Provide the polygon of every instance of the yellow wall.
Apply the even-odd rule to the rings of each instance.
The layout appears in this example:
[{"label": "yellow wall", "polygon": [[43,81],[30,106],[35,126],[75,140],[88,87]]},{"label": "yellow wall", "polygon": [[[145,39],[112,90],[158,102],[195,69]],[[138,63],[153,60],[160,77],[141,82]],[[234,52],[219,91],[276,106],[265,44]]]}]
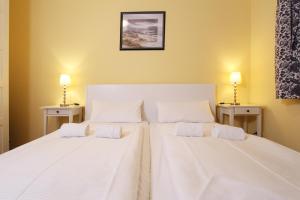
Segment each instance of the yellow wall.
[{"label": "yellow wall", "polygon": [[[11,141],[13,147],[42,136],[42,113],[39,106],[57,104],[61,101],[61,89],[58,82],[60,73],[68,73],[72,75],[73,82],[71,88],[71,101],[84,104],[85,98],[85,88],[88,84],[105,83],[216,83],[218,87],[218,101],[231,101],[231,87],[228,83],[229,72],[233,70],[241,70],[243,75],[243,83],[240,87],[240,99],[242,103],[248,101],[264,106],[264,136],[285,145],[300,151],[300,101],[284,101],[275,99],[274,66],[274,35],[276,0],[249,0],[245,1],[237,0],[167,0],[163,1],[155,0],[129,0],[125,1],[95,0],[86,1],[82,0],[11,0],[10,65],[10,119]],[[142,11],[144,10],[163,10],[167,11],[166,26],[166,51],[119,51],[119,27],[121,11]],[[52,120],[51,125],[57,125],[56,121]]]},{"label": "yellow wall", "polygon": [[274,37],[275,33],[275,26],[276,0],[252,0],[252,13],[251,22],[252,26],[251,37],[251,44],[252,48],[251,55],[250,94],[249,98],[251,102],[259,104],[264,106],[264,129],[263,133],[265,137],[278,142],[282,144],[300,151],[300,100],[275,100],[275,84],[274,49],[275,41]]},{"label": "yellow wall", "polygon": [[[97,0],[21,0],[11,0],[11,100],[11,137],[12,147],[41,136],[42,132],[42,113],[39,106],[56,104],[61,101],[61,90],[58,79],[60,73],[71,73],[73,80],[71,101],[84,103],[85,93],[85,88],[88,84],[105,83],[216,83],[218,87],[218,99],[227,102],[231,100],[231,87],[228,83],[229,72],[233,70],[240,70],[244,75],[244,81],[240,88],[241,93],[240,98],[244,103],[248,100],[247,93],[250,58],[250,1],[232,0],[164,0],[129,0],[125,1]],[[146,11],[148,10],[163,10],[167,12],[166,21],[166,51],[119,51],[119,37],[120,11]]]}]

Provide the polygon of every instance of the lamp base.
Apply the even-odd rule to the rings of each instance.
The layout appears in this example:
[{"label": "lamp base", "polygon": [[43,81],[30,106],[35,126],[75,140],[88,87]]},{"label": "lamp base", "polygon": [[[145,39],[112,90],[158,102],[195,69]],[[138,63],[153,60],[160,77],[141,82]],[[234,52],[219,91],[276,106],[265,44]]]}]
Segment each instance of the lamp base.
[{"label": "lamp base", "polygon": [[240,105],[240,103],[236,103],[238,102],[234,103],[230,103],[230,105]]},{"label": "lamp base", "polygon": [[68,104],[60,104],[60,107],[68,107],[70,105]]}]

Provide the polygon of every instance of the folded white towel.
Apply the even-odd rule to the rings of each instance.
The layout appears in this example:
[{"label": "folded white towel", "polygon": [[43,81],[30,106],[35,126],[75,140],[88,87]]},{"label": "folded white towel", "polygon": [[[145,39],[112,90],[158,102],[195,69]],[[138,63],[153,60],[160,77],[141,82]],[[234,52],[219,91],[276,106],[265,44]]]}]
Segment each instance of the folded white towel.
[{"label": "folded white towel", "polygon": [[121,138],[121,127],[114,126],[110,125],[98,125],[94,127],[94,132],[96,136],[97,137],[108,138],[117,139]]},{"label": "folded white towel", "polygon": [[82,137],[86,136],[88,127],[88,124],[69,123],[68,123],[65,124],[64,123],[58,131],[61,136],[62,137]]},{"label": "folded white towel", "polygon": [[195,137],[202,137],[204,135],[204,131],[203,126],[201,123],[187,123],[181,122],[176,124],[176,130],[175,134],[178,136]]},{"label": "folded white towel", "polygon": [[217,124],[213,127],[212,132],[212,136],[219,138],[227,139],[232,140],[244,140],[246,138],[246,134],[242,128],[225,125]]}]

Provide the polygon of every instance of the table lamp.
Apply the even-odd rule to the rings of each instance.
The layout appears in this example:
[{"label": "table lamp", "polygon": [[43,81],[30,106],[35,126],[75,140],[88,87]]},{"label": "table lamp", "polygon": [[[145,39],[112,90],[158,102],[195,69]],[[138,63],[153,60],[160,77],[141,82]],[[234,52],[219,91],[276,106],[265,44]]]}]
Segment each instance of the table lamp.
[{"label": "table lamp", "polygon": [[71,83],[71,79],[69,75],[65,74],[61,74],[60,77],[60,84],[63,88],[63,103],[59,105],[62,107],[66,107],[70,105],[68,104],[66,104],[66,95],[67,85],[68,87]]},{"label": "table lamp", "polygon": [[237,102],[237,85],[241,84],[241,73],[239,72],[231,72],[230,77],[231,84],[233,85],[234,93],[234,102],[230,104],[233,105],[239,105],[241,104]]}]

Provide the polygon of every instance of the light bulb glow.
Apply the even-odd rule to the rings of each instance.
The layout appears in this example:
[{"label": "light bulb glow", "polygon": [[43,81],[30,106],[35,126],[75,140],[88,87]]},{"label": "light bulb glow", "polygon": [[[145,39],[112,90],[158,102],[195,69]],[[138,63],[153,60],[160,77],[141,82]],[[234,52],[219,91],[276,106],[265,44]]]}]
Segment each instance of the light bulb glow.
[{"label": "light bulb glow", "polygon": [[60,77],[60,85],[63,86],[69,86],[71,84],[71,80],[70,75],[65,74],[61,74]]},{"label": "light bulb glow", "polygon": [[241,77],[241,72],[231,72],[230,76],[230,80],[231,84],[241,84],[241,80],[242,82]]}]

